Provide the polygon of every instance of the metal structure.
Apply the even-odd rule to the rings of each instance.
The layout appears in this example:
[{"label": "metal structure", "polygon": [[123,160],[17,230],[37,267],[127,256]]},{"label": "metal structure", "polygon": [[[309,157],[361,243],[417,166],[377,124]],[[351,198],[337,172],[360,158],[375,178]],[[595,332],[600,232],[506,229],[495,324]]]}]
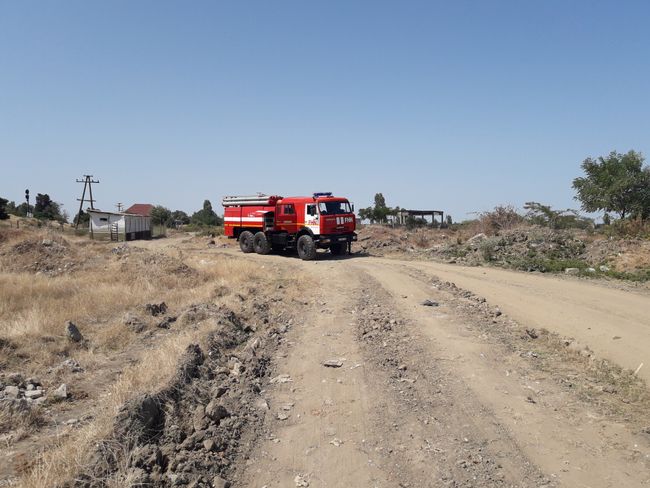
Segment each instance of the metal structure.
[{"label": "metal structure", "polygon": [[[440,210],[417,210],[401,209],[396,216],[396,223],[400,225],[405,225],[409,223],[409,219],[414,219],[419,217],[426,221],[426,217],[431,217],[431,225],[434,225],[440,227],[444,224],[444,212]],[[436,222],[436,216],[440,216],[440,222]]]},{"label": "metal structure", "polygon": [[[77,199],[80,203],[80,205],[75,224],[75,228],[78,228],[80,217],[81,212],[83,208],[84,201],[88,201],[90,204],[90,208],[94,210],[94,204],[95,200],[93,199],[92,190],[92,185],[93,183],[97,184],[100,183],[99,180],[96,181],[92,179],[94,177],[91,175],[83,175],[84,180],[77,179],[76,182],[79,183],[84,183],[84,186],[81,199]],[[88,189],[90,199],[85,199],[86,189]]]}]

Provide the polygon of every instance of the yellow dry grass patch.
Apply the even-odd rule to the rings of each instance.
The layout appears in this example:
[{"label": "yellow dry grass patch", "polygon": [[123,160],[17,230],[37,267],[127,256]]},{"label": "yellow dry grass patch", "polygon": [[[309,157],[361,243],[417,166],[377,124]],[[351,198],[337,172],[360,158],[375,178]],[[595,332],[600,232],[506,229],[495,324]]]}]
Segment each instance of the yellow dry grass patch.
[{"label": "yellow dry grass patch", "polygon": [[122,405],[128,400],[139,394],[154,393],[169,383],[177,371],[178,362],[189,344],[201,342],[214,327],[209,320],[195,327],[169,337],[156,347],[143,353],[139,363],[127,369],[108,390],[96,411],[91,413],[93,421],[70,433],[63,433],[53,447],[43,452],[33,469],[21,480],[20,486],[27,488],[57,487],[71,479],[89,463],[98,441],[109,436],[113,425],[113,420]]}]

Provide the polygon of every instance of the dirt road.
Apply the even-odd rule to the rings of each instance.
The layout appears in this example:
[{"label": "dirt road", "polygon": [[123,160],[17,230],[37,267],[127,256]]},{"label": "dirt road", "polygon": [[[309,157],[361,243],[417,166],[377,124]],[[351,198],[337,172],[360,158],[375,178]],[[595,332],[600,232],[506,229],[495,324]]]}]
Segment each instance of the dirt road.
[{"label": "dirt road", "polygon": [[[414,267],[434,274],[446,281],[451,281],[462,288],[470,290],[486,298],[516,320],[529,326],[548,329],[564,336],[571,337],[588,346],[598,355],[609,359],[624,367],[634,370],[643,364],[638,374],[648,381],[650,377],[650,295],[642,292],[637,293],[604,286],[596,282],[509,271],[492,268],[468,267],[426,262],[401,262],[403,266]],[[384,259],[383,264],[392,262]]]},{"label": "dirt road", "polygon": [[[533,330],[541,327],[578,338],[597,353],[627,366],[639,366],[650,343],[644,310],[650,310],[650,298],[592,284],[491,270],[459,268],[435,264],[372,258],[333,259],[325,255],[318,262],[302,262],[292,257],[247,255],[245,259],[279,264],[310,275],[322,286],[305,290],[304,321],[289,332],[288,345],[273,362],[276,379],[262,393],[270,406],[265,425],[267,435],[252,452],[234,486],[267,487],[305,486],[316,487],[472,487],[505,486],[629,487],[650,485],[650,417],[647,413],[647,396],[630,397],[626,385],[634,378],[615,369],[605,380],[593,357],[577,352],[573,357],[558,349],[564,347],[558,337]],[[326,360],[340,361],[340,368],[323,365]],[[420,304],[425,298],[434,302],[431,307]],[[461,289],[465,288],[485,297],[487,301]],[[460,290],[443,282],[454,281]]]}]

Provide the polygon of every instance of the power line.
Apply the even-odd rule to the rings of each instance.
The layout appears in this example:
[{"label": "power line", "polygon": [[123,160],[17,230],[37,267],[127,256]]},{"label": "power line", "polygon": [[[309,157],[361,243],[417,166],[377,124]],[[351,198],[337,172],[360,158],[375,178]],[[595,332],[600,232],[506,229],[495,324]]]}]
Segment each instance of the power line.
[{"label": "power line", "polygon": [[[90,208],[94,210],[94,204],[95,200],[93,199],[92,190],[92,185],[93,183],[97,184],[101,182],[94,180],[92,175],[83,175],[83,180],[77,179],[76,182],[79,183],[84,183],[84,186],[81,199],[77,199],[80,203],[79,211],[76,218],[75,228],[78,228],[80,218],[84,202],[86,201],[90,203]],[[89,192],[89,199],[85,198],[86,190],[87,188]]]}]

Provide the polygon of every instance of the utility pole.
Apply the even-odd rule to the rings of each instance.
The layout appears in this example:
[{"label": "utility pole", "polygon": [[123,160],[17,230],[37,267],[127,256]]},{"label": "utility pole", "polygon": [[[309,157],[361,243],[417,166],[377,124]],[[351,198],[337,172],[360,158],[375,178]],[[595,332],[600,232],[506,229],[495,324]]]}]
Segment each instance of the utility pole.
[{"label": "utility pole", "polygon": [[[92,190],[92,183],[100,183],[98,180],[96,181],[92,179],[94,177],[91,175],[83,175],[84,180],[77,179],[76,182],[79,183],[84,183],[84,186],[81,199],[77,199],[80,203],[79,211],[76,218],[75,228],[78,228],[80,215],[83,207],[83,203],[87,200],[90,204],[90,208],[94,210],[94,204],[95,200],[93,199]],[[86,191],[87,187],[89,192],[89,199],[85,198]]]},{"label": "utility pole", "polygon": [[26,217],[30,218],[31,217],[33,216],[31,212],[30,205],[29,200],[30,202],[30,194],[29,189],[26,189],[25,191],[25,195],[27,206]]},{"label": "utility pole", "polygon": [[123,204],[120,202],[115,205],[117,209],[117,210],[120,214],[123,210]]}]

